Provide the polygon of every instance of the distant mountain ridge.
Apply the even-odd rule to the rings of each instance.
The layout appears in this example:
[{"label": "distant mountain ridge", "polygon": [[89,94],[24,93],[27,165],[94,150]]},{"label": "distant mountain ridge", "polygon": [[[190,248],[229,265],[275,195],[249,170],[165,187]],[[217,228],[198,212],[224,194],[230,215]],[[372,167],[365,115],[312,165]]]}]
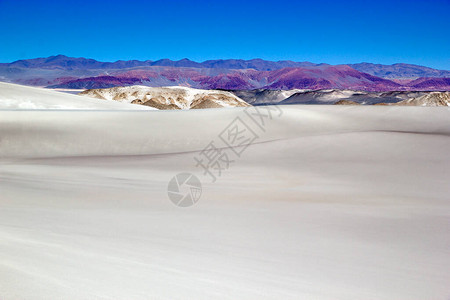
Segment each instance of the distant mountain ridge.
[{"label": "distant mountain ridge", "polygon": [[11,67],[40,68],[52,69],[53,68],[80,69],[118,69],[136,67],[147,67],[154,66],[177,67],[202,68],[235,69],[253,69],[261,71],[266,71],[280,69],[287,67],[301,67],[318,65],[310,62],[278,61],[270,61],[259,59],[244,60],[242,59],[225,59],[209,60],[199,63],[186,58],[176,61],[168,59],[162,59],[154,61],[150,60],[141,61],[137,60],[129,60],[127,61],[119,60],[115,62],[103,62],[92,59],[68,57],[64,55],[57,55],[46,58],[40,58],[20,60],[9,63],[4,63],[0,65],[7,65]]},{"label": "distant mountain ridge", "polygon": [[[162,59],[154,61],[150,60],[141,61],[137,60],[119,60],[115,62],[102,62],[94,59],[69,57],[61,55],[52,56],[45,58],[39,58],[19,60],[9,63],[1,63],[0,65],[12,67],[38,68],[95,69],[118,69],[138,67],[160,66],[171,67],[206,68],[229,69],[254,69],[260,71],[268,71],[286,68],[287,67],[300,67],[329,65],[324,63],[317,64],[310,62],[297,62],[288,60],[276,61],[271,61],[260,59],[242,60],[244,59],[225,59],[207,60],[203,62],[196,62],[186,58],[176,61],[168,59]],[[408,78],[431,77],[450,77],[450,71],[446,70],[439,70],[419,65],[400,63],[389,65],[377,64],[364,62],[355,64],[346,64],[356,70],[376,76],[386,78]]]},{"label": "distant mountain ridge", "polygon": [[308,89],[312,90],[325,89],[349,89],[371,91],[415,90],[432,90],[443,91],[450,90],[450,71],[440,70],[414,65],[404,64],[384,65],[367,63],[343,65],[315,64],[310,62],[278,61],[270,61],[259,59],[246,60],[238,59],[222,59],[197,62],[185,58],[177,61],[166,59],[154,61],[148,60],[142,61],[136,60],[105,62],[84,58],[74,58],[60,55],[50,57],[21,60],[10,63],[0,63],[0,81],[55,88],[68,88],[83,89],[106,88],[119,86],[142,85],[154,87],[171,86],[184,86],[203,89],[247,90],[254,89]]}]

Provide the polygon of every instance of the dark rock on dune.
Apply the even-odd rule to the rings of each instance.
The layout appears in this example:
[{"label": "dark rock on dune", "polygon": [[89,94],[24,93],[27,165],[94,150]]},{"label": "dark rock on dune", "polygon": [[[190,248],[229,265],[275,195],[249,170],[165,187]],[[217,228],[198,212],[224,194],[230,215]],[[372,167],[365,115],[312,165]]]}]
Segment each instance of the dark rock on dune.
[{"label": "dark rock on dune", "polygon": [[347,100],[341,100],[333,104],[336,105],[360,105],[362,104],[353,101]]}]

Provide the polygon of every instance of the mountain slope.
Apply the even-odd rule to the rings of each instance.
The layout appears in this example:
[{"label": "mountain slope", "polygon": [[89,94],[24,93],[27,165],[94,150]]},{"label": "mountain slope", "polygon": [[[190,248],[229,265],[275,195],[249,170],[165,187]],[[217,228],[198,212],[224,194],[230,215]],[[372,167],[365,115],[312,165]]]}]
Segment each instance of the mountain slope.
[{"label": "mountain slope", "polygon": [[419,78],[415,80],[408,83],[407,85],[415,89],[434,90],[448,90],[448,89],[450,85],[450,78],[430,78],[424,77],[426,78]]},{"label": "mountain slope", "polygon": [[305,90],[298,89],[286,90],[280,90],[258,89],[253,90],[230,90],[230,92],[242,99],[248,103],[253,105],[276,104],[288,98],[293,94],[298,93],[305,92]]},{"label": "mountain slope", "polygon": [[375,64],[371,63],[359,63],[357,64],[349,64],[349,66],[359,71],[370,74],[376,76],[390,79],[399,78],[407,78],[430,77],[450,77],[450,71],[444,70],[438,70],[427,67],[417,65],[400,63],[395,64],[391,65]]},{"label": "mountain slope", "polygon": [[407,99],[391,105],[410,106],[450,106],[450,92],[431,92],[419,97]]},{"label": "mountain slope", "polygon": [[344,89],[377,90],[386,90],[399,89],[401,85],[392,81],[373,76],[368,74],[357,71],[347,65],[327,66],[308,67],[302,68],[287,68],[272,72],[268,77],[268,82],[272,82],[266,87],[272,89],[327,89],[331,88]]}]

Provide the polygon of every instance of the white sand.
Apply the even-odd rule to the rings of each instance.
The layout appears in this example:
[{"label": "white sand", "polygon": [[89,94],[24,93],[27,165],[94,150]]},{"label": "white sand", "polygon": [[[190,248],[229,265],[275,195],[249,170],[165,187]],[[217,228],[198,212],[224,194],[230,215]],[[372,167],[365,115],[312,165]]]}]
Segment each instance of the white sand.
[{"label": "white sand", "polygon": [[19,85],[15,84],[0,82],[0,110],[25,110],[29,109],[36,110],[42,109],[53,110],[155,110],[154,108],[144,106],[118,102],[113,100],[105,100],[101,101],[85,96],[74,95],[54,90]]},{"label": "white sand", "polygon": [[[450,295],[450,221],[449,188],[450,110],[445,108],[399,107],[349,107],[285,106],[283,116],[272,121],[258,141],[265,141],[249,147],[214,184],[209,182],[192,160],[199,152],[177,152],[201,150],[237,116],[242,116],[242,109],[219,109],[195,111],[111,112],[0,111],[0,299],[363,299],[447,299]],[[203,181],[203,194],[198,203],[191,208],[178,208],[167,197],[167,182],[178,172],[193,172]]]}]

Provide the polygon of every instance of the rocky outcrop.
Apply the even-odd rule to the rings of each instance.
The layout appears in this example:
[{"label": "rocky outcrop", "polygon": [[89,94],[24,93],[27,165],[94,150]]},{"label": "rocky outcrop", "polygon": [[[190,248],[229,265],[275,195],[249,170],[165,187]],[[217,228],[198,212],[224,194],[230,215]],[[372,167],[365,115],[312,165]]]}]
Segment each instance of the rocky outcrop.
[{"label": "rocky outcrop", "polygon": [[119,101],[148,106],[162,110],[185,109],[219,108],[222,107],[244,107],[251,106],[243,100],[229,92],[216,90],[207,90],[195,89],[187,87],[163,87],[159,88],[142,86],[129,86],[127,87],[119,87],[104,89],[92,89],[84,91],[79,95],[89,96],[94,98]]},{"label": "rocky outcrop", "polygon": [[392,104],[390,105],[407,106],[450,106],[450,92],[431,92],[422,96],[405,100]]},{"label": "rocky outcrop", "polygon": [[362,104],[353,101],[347,100],[339,100],[341,101],[337,101],[334,105],[360,105]]}]

